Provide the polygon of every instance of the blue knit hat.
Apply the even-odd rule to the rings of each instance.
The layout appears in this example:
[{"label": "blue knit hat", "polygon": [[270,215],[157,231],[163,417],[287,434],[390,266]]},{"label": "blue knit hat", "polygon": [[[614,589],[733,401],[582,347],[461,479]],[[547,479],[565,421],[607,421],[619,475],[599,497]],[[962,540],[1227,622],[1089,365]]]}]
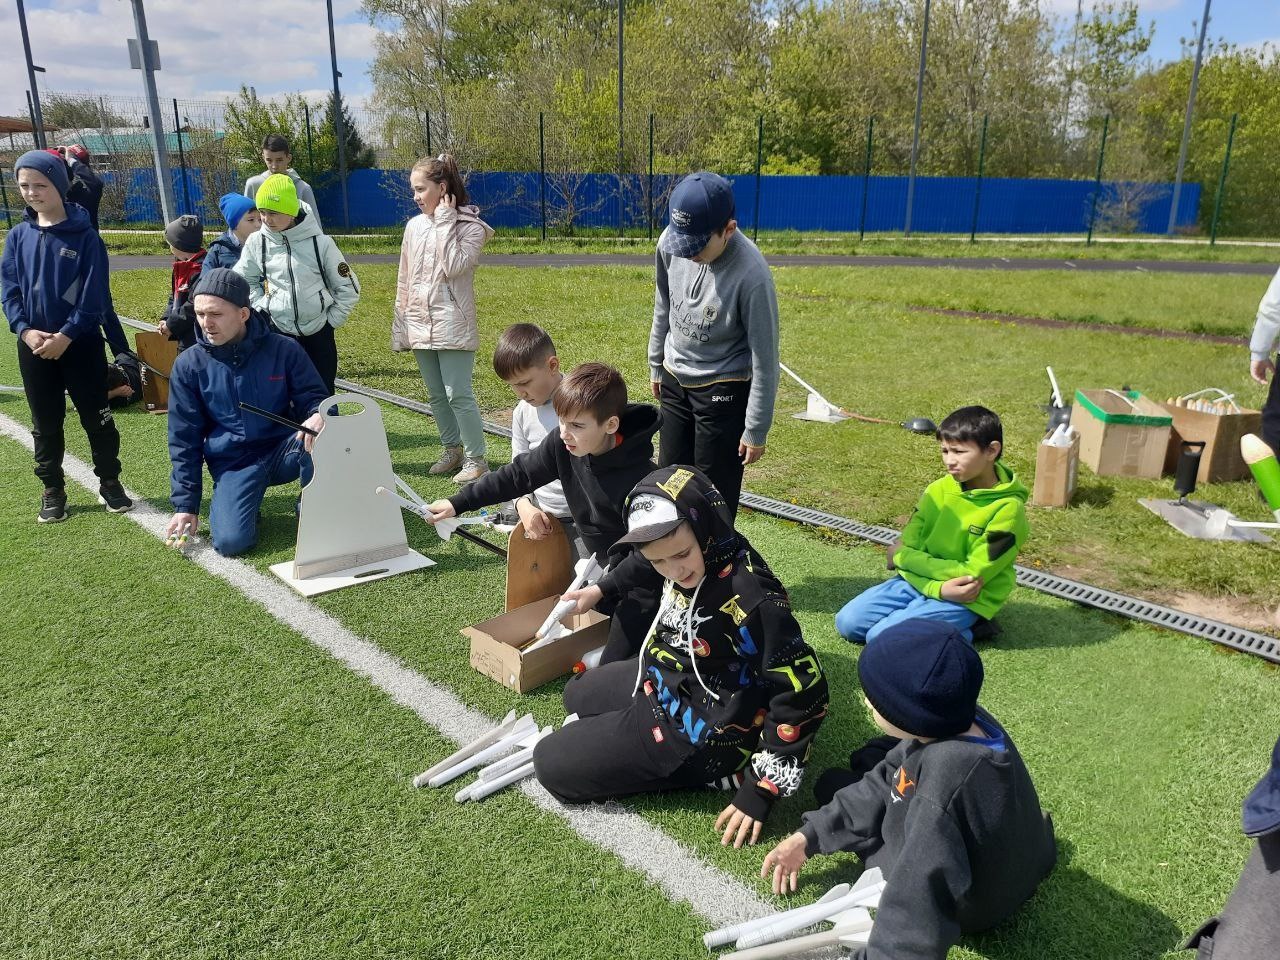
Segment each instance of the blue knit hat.
[{"label": "blue knit hat", "polygon": [[241,194],[233,193],[226,193],[218,200],[219,208],[230,230],[235,230],[243,216],[250,211],[256,208],[254,200]]},{"label": "blue knit hat", "polygon": [[980,656],[952,626],[937,621],[915,618],[887,628],[865,648],[858,660],[859,677],[865,697],[883,718],[903,731],[919,737],[940,738],[959,735],[972,725],[983,680],[983,668]]},{"label": "blue knit hat", "polygon": [[70,183],[66,162],[61,157],[44,150],[32,150],[21,155],[14,164],[15,179],[19,170],[26,168],[35,170],[50,181],[61,197],[65,199]]}]

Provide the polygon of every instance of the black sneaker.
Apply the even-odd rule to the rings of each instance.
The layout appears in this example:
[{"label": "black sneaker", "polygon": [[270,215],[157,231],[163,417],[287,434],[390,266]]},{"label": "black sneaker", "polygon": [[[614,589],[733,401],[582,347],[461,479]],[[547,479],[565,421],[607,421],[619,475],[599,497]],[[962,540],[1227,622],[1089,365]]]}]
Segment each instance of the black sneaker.
[{"label": "black sneaker", "polygon": [[105,481],[100,485],[99,494],[99,503],[105,505],[109,512],[122,513],[131,510],[134,505],[133,501],[127,496],[123,487],[118,481]]},{"label": "black sneaker", "polygon": [[60,522],[66,519],[67,515],[66,509],[67,497],[63,488],[47,488],[42,492],[41,503],[41,509],[37,520],[42,523]]}]

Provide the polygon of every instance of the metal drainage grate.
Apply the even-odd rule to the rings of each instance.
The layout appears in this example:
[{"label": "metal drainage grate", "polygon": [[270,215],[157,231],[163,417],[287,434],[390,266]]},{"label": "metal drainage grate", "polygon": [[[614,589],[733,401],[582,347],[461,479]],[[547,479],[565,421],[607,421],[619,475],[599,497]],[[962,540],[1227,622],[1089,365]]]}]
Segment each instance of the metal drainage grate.
[{"label": "metal drainage grate", "polygon": [[[1059,598],[1214,642],[1280,664],[1280,640],[1242,628],[1017,564],[1016,571],[1018,584]],[[779,518],[845,533],[883,545],[891,543],[898,535],[898,531],[744,491],[739,502],[750,509]],[[430,407],[418,401],[340,378],[334,382],[337,388],[370,397],[430,417]],[[485,419],[485,433],[510,438],[511,429]],[[153,326],[122,316],[120,321],[138,329],[151,330]]]}]

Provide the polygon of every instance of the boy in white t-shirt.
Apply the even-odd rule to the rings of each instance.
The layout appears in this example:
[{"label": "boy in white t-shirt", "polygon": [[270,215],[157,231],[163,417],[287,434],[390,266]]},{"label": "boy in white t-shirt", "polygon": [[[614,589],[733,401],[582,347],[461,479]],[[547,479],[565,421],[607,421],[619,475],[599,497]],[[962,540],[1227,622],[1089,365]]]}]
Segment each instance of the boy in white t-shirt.
[{"label": "boy in white t-shirt", "polygon": [[[559,429],[558,416],[551,401],[563,378],[555,347],[549,335],[539,326],[529,323],[519,323],[506,328],[495,347],[493,365],[496,374],[507,383],[520,399],[512,414],[512,458],[536,448],[548,434]],[[579,558],[586,556],[585,548],[578,536],[560,483],[556,480],[515,501],[515,508],[528,536],[535,540],[545,538],[551,531],[549,517],[554,517],[560,522],[571,545]]]}]

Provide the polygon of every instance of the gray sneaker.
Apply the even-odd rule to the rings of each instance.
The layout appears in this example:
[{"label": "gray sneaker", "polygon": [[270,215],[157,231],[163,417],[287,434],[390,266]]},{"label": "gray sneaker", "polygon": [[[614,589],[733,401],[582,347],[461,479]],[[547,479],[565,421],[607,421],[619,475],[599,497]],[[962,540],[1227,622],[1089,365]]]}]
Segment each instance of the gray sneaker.
[{"label": "gray sneaker", "polygon": [[429,469],[429,474],[438,475],[451,473],[457,470],[463,465],[464,459],[463,446],[450,446],[444,448],[439,458]]},{"label": "gray sneaker", "polygon": [[455,483],[464,484],[475,480],[490,471],[489,465],[485,459],[467,457],[463,460],[460,471],[451,478]]},{"label": "gray sneaker", "polygon": [[66,510],[67,498],[64,488],[47,488],[42,492],[41,503],[41,509],[37,518],[39,522],[44,523],[62,522],[67,516]]}]

